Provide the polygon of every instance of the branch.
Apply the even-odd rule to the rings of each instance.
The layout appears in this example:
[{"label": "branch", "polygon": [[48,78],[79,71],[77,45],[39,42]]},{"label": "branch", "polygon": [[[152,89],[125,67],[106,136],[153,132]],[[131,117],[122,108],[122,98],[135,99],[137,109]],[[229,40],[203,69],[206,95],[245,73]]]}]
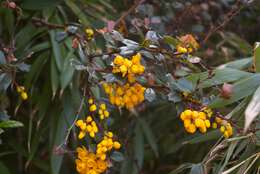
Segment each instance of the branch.
[{"label": "branch", "polygon": [[230,21],[238,14],[239,14],[239,13],[244,6],[241,4],[239,0],[238,0],[235,5],[239,6],[238,7],[233,9],[226,14],[224,18],[224,21],[220,24],[210,29],[206,36],[205,37],[202,43],[205,44],[207,41],[211,36],[213,34],[222,28]]}]

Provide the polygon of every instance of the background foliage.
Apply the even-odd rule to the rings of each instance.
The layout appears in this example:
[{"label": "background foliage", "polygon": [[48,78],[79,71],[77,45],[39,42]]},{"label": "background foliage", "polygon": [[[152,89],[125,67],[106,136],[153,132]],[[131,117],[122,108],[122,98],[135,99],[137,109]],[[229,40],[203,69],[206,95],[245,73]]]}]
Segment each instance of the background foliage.
[{"label": "background foliage", "polygon": [[[260,3],[256,1],[206,1],[192,0],[186,1],[148,0],[143,2],[123,0],[29,0],[15,1],[18,6],[14,8],[6,6],[7,1],[2,0],[0,10],[0,129],[1,136],[0,155],[0,174],[19,173],[75,173],[74,155],[73,150],[79,145],[76,139],[76,131],[73,127],[66,145],[67,129],[72,125],[82,99],[82,87],[87,86],[98,100],[107,101],[95,83],[89,84],[89,78],[101,77],[91,70],[84,71],[85,67],[93,54],[100,53],[92,62],[96,67],[104,67],[102,53],[108,51],[104,37],[99,33],[95,32],[95,42],[91,41],[85,50],[72,48],[74,33],[73,25],[83,29],[80,34],[84,34],[84,28],[89,27],[97,29],[110,28],[112,24],[116,24],[115,28],[121,32],[125,37],[140,43],[144,41],[147,30],[144,26],[147,21],[151,29],[162,35],[180,36],[189,33],[195,34],[201,46],[196,54],[208,68],[190,68],[194,71],[188,77],[185,71],[179,71],[192,86],[196,86],[197,79],[206,79],[200,85],[200,94],[206,99],[210,99],[209,106],[213,108],[217,108],[234,120],[239,127],[243,128],[246,116],[244,112],[253,95],[259,99],[259,91],[255,92],[260,84],[260,57],[259,48],[254,51],[254,43],[260,40],[259,30],[260,26]],[[193,174],[206,173],[260,173],[260,155],[259,114],[246,134],[239,134],[229,139],[224,139],[218,131],[211,131],[206,134],[199,134],[189,135],[185,132],[178,115],[183,109],[183,105],[174,99],[167,101],[167,97],[158,92],[155,100],[151,102],[146,102],[137,109],[138,117],[127,111],[120,111],[110,106],[113,111],[111,120],[113,129],[117,133],[123,145],[124,160],[113,167],[108,173],[134,174],[139,173],[189,173]],[[233,93],[230,99],[224,99],[219,96],[220,86],[225,83],[233,83]],[[17,84],[25,86],[29,96],[27,101],[22,101],[15,89]],[[212,79],[207,79],[209,69],[215,73]],[[135,3],[140,3],[131,13],[127,13]],[[79,113],[82,118],[87,107],[83,104],[83,111]],[[158,66],[157,75],[164,71]],[[125,15],[122,21],[118,20]],[[183,84],[185,89],[188,84]],[[64,31],[64,26],[68,26]]]}]

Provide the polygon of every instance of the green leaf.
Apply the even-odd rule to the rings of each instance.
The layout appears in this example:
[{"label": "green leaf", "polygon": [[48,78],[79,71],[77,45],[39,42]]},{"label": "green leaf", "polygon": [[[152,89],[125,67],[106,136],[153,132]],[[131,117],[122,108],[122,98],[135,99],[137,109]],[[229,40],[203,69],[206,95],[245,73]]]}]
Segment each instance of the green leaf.
[{"label": "green leaf", "polygon": [[137,162],[138,166],[138,168],[142,168],[144,157],[144,139],[142,130],[139,123],[138,125],[137,123],[135,130],[134,134],[135,134],[133,141],[134,145],[134,158]]},{"label": "green leaf", "polygon": [[44,31],[44,28],[38,28],[36,29],[30,21],[29,23],[18,32],[15,37],[17,50],[16,52],[18,52],[18,55],[15,56],[24,56],[23,54],[25,53],[24,50],[27,46],[28,48],[29,43],[33,41],[33,38],[39,34],[40,33]]},{"label": "green leaf", "polygon": [[246,69],[251,67],[253,62],[253,58],[251,57],[249,58],[245,58],[229,62],[225,64],[221,65],[218,67],[219,69],[224,68],[230,68],[242,70],[240,69]]},{"label": "green leaf", "polygon": [[100,99],[100,90],[99,86],[93,86],[90,88],[93,95],[95,99],[98,99],[96,100]]},{"label": "green leaf", "polygon": [[146,121],[144,119],[140,118],[138,120],[140,124],[143,131],[145,137],[152,149],[156,157],[158,157],[159,156],[157,142],[156,144],[156,139],[150,127]]},{"label": "green leaf", "polygon": [[232,82],[237,81],[250,76],[252,74],[250,73],[234,69],[228,68],[220,68],[213,71],[212,74],[214,74],[213,77],[209,78],[209,76],[210,76],[208,72],[199,73],[197,74],[193,74],[187,77],[187,79],[191,81],[195,86],[196,84],[199,79],[201,83],[199,85],[200,88],[205,88],[222,84],[228,82]]},{"label": "green leaf", "polygon": [[120,162],[124,161],[124,156],[121,152],[115,151],[113,151],[110,157],[113,161]]},{"label": "green leaf", "polygon": [[260,72],[260,42],[256,42],[255,44],[254,53],[254,58],[253,56],[254,60],[254,67],[256,72]]},{"label": "green leaf", "polygon": [[29,50],[32,52],[37,52],[47,49],[51,47],[51,45],[49,41],[45,42],[42,42],[34,46]]},{"label": "green leaf", "polygon": [[61,86],[62,90],[64,90],[71,81],[73,76],[74,70],[75,70],[71,63],[71,59],[75,57],[75,55],[73,55],[73,51],[74,53],[73,49],[72,51],[68,52],[67,56],[66,56],[62,71],[60,78]]},{"label": "green leaf", "polygon": [[51,40],[52,48],[55,60],[55,62],[59,71],[63,70],[62,69],[63,61],[62,57],[61,50],[59,43],[56,41],[55,36],[55,32],[56,31],[53,30],[49,31],[50,38]]},{"label": "green leaf", "polygon": [[55,96],[56,92],[59,87],[59,75],[55,62],[54,57],[53,56],[51,59],[51,82],[52,92],[53,94],[51,95]]},{"label": "green leaf", "polygon": [[12,120],[10,120],[6,121],[0,122],[0,128],[12,128],[23,127],[23,124],[21,122]]},{"label": "green leaf", "polygon": [[[65,91],[64,95],[62,97],[62,111],[59,115],[58,112],[61,110],[55,110],[55,112],[53,112],[51,116],[57,118],[57,120],[55,120],[54,127],[50,132],[53,143],[50,148],[51,154],[51,168],[52,174],[59,174],[61,168],[64,155],[62,154],[57,154],[53,153],[53,150],[58,146],[64,143],[64,139],[66,135],[67,131],[66,131],[71,124],[73,124],[75,117],[76,108],[80,107],[79,106],[78,103],[71,103],[73,102],[72,97],[69,92]],[[75,108],[73,107],[74,105],[72,104],[75,104]],[[73,101],[76,102],[80,102],[78,101]]]},{"label": "green leaf", "polygon": [[57,42],[60,42],[64,40],[68,35],[68,33],[64,31],[60,31],[62,32],[56,32],[56,34],[55,38]]},{"label": "green leaf", "polygon": [[214,108],[224,107],[225,106],[229,104],[233,103],[250,95],[253,94],[256,89],[260,84],[260,74],[255,74],[245,79],[241,80],[237,82],[233,85],[233,91],[231,96],[229,99],[225,99],[218,97],[210,103],[209,107]]}]

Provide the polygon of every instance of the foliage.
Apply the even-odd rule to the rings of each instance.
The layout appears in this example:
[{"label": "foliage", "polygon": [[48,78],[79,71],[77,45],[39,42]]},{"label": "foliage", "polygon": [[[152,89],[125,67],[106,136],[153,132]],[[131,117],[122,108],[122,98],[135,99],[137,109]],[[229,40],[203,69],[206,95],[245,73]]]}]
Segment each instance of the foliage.
[{"label": "foliage", "polygon": [[259,35],[257,35],[257,17],[260,13],[260,3],[251,1],[227,1],[215,2],[154,0],[150,1],[90,0],[30,0],[14,1],[2,0],[0,8],[0,126],[1,150],[0,173],[53,173],[85,173],[95,167],[95,173],[120,173],[124,174],[147,173],[189,173],[193,174],[208,173],[259,173],[260,123],[259,117],[260,57]]}]

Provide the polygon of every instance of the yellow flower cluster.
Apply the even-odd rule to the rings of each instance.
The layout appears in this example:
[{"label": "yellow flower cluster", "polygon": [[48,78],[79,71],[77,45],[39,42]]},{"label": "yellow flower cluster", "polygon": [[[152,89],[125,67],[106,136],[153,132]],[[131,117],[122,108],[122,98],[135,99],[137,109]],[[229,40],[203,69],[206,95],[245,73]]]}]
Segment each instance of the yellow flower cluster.
[{"label": "yellow flower cluster", "polygon": [[176,47],[178,53],[190,53],[194,50],[197,50],[199,48],[199,44],[193,36],[189,34],[182,36],[178,39],[180,40],[180,45],[179,43]]},{"label": "yellow flower cluster", "polygon": [[219,128],[221,132],[224,136],[226,138],[228,138],[233,135],[233,129],[230,123],[229,123],[225,120],[222,119],[218,117],[216,117],[215,120],[216,121],[212,123],[212,127],[216,129],[216,128],[220,127]]},{"label": "yellow flower cluster", "polygon": [[109,166],[109,162],[107,159],[107,155],[113,150],[117,150],[121,148],[121,144],[117,141],[114,141],[113,138],[114,137],[113,133],[109,131],[109,132],[103,131],[105,132],[99,132],[99,130],[97,126],[97,124],[94,120],[94,115],[92,115],[98,113],[94,111],[98,110],[99,117],[101,121],[102,120],[109,117],[109,112],[108,112],[106,104],[102,103],[98,106],[94,103],[94,101],[91,97],[88,101],[89,107],[89,111],[91,112],[92,116],[86,116],[88,117],[84,120],[77,120],[76,125],[76,126],[80,128],[80,132],[78,136],[79,140],[85,137],[87,133],[88,133],[90,137],[94,138],[97,132],[98,133],[103,134],[103,136],[102,140],[98,141],[96,145],[95,152],[94,150],[90,152],[84,147],[81,147],[77,148],[77,158],[75,161],[76,165],[76,169],[79,174],[101,174],[105,172]]},{"label": "yellow flower cluster", "polygon": [[76,169],[79,174],[100,174],[105,172],[108,167],[108,162],[107,160],[103,160],[96,155],[95,153],[89,152],[86,148],[82,147],[83,148],[78,147],[77,150],[77,158],[75,161],[76,165]]},{"label": "yellow flower cluster", "polygon": [[87,40],[91,40],[93,38],[94,34],[94,33],[93,29],[89,28],[85,29],[85,31]]},{"label": "yellow flower cluster", "polygon": [[207,128],[210,128],[211,124],[209,118],[211,117],[204,112],[200,111],[193,111],[188,109],[184,111],[183,111],[180,116],[181,120],[183,121],[184,125],[185,128],[188,133],[195,133],[198,128],[201,133],[205,133],[207,132]]},{"label": "yellow flower cluster", "polygon": [[132,59],[130,60],[119,55],[116,56],[113,62],[113,68],[112,72],[115,73],[121,73],[123,78],[124,77],[127,75],[128,81],[131,83],[135,82],[135,77],[136,75],[140,75],[144,73],[145,68],[141,63],[141,54],[139,53],[135,54],[137,55],[132,56]]},{"label": "yellow flower cluster", "polygon": [[110,113],[107,111],[106,104],[102,103],[99,108],[98,113],[101,120],[105,120],[104,119],[109,117]]},{"label": "yellow flower cluster", "polygon": [[78,136],[79,139],[81,139],[85,137],[87,133],[88,133],[90,137],[94,138],[96,134],[97,132],[98,134],[98,128],[96,122],[93,120],[91,116],[88,116],[85,121],[83,120],[77,120],[76,125],[76,126],[80,128],[80,132]]},{"label": "yellow flower cluster", "polygon": [[103,83],[103,87],[105,91],[105,93],[109,95],[109,99],[111,103],[111,104],[115,105],[119,107],[126,107],[127,109],[131,109],[135,107],[137,105],[144,101],[144,95],[145,87],[138,83],[130,84],[128,83],[124,85],[114,84],[116,83],[112,84]]},{"label": "yellow flower cluster", "polygon": [[20,96],[22,100],[27,100],[28,99],[28,95],[25,90],[24,86],[17,86],[16,89]]},{"label": "yellow flower cluster", "polygon": [[211,127],[215,129],[219,127],[220,130],[223,134],[225,138],[231,137],[233,133],[233,129],[231,125],[231,124],[217,116],[215,117],[213,122],[211,124],[210,120],[213,114],[213,112],[210,108],[206,107],[205,107],[200,111],[193,111],[188,109],[182,112],[180,116],[181,120],[183,121],[184,125],[185,128],[188,133],[195,133],[198,128],[200,132],[203,133],[207,132],[207,129]]},{"label": "yellow flower cluster", "polygon": [[106,153],[112,150],[113,148],[117,150],[121,148],[121,144],[117,141],[113,141],[113,133],[111,132],[107,132],[103,138],[103,140],[99,143],[97,144],[97,148],[96,153],[99,158],[103,160],[107,159],[106,158]]}]

